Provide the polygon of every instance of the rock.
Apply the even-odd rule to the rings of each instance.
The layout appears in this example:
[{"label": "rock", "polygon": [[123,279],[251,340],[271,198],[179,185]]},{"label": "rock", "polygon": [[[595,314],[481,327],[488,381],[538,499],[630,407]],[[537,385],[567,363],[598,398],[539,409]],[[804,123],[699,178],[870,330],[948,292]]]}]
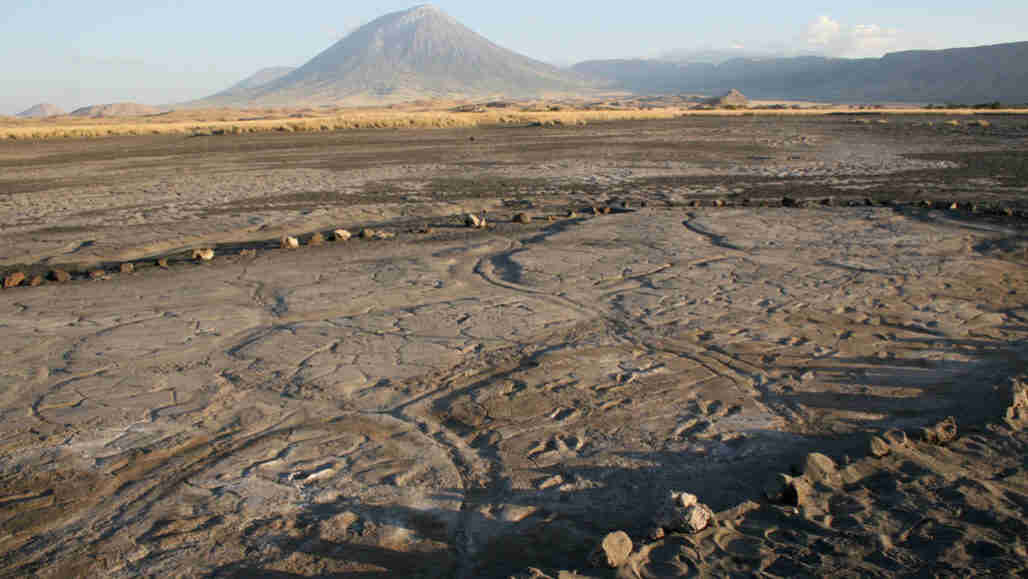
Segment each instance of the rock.
[{"label": "rock", "polygon": [[487,220],[483,217],[479,217],[473,214],[467,213],[464,220],[466,226],[470,228],[485,228],[487,225]]},{"label": "rock", "polygon": [[240,251],[240,257],[249,259],[256,258],[257,254],[257,250],[252,248],[250,249],[244,249]]},{"label": "rock", "polygon": [[319,232],[315,232],[317,233],[313,234],[308,243],[308,245],[313,246],[319,246],[324,244],[326,240],[324,235]]},{"label": "rock", "polygon": [[665,538],[665,532],[663,528],[659,526],[653,526],[648,530],[647,535],[650,540],[655,541]]},{"label": "rock", "polygon": [[38,287],[44,283],[44,277],[40,275],[36,275],[31,278],[29,282],[29,287]]},{"label": "rock", "polygon": [[600,544],[590,557],[590,562],[597,567],[601,567],[618,568],[626,562],[631,554],[633,549],[633,545],[629,536],[624,531],[616,531],[606,535]]},{"label": "rock", "polygon": [[7,275],[3,280],[3,288],[7,289],[15,287],[19,285],[24,281],[26,277],[24,273],[19,271],[15,271]]},{"label": "rock", "polygon": [[51,279],[59,283],[65,283],[71,280],[71,276],[67,271],[56,269],[52,271],[51,270],[50,275]]},{"label": "rock", "polygon": [[1011,383],[1010,402],[1005,412],[1005,418],[1008,424],[1016,428],[1019,428],[1028,422],[1028,385],[1024,382],[1018,379],[1012,379]]},{"label": "rock", "polygon": [[383,230],[378,230],[373,233],[373,239],[378,240],[385,240],[395,238],[396,234],[392,232],[382,231]]},{"label": "rock", "polygon": [[882,438],[877,436],[873,436],[870,441],[870,453],[874,456],[879,458],[888,455],[891,451],[889,443]]},{"label": "rock", "polygon": [[572,219],[576,219],[579,217],[578,213],[573,210],[572,210],[568,212],[567,217],[567,218]]},{"label": "rock", "polygon": [[656,525],[664,529],[672,531],[681,531],[696,533],[709,526],[714,517],[712,509],[703,504],[699,503],[697,497],[689,493],[673,491],[671,495],[669,501],[658,515],[656,521]]},{"label": "rock", "polygon": [[796,200],[789,197],[783,197],[781,201],[782,207],[796,207],[797,205]]},{"label": "rock", "polygon": [[165,269],[169,267],[168,261],[167,258],[159,258],[156,263],[158,267],[163,268]]},{"label": "rock", "polygon": [[134,264],[126,262],[120,265],[120,273],[124,274],[134,273]]},{"label": "rock", "polygon": [[925,442],[941,445],[946,444],[956,439],[958,435],[957,423],[955,418],[951,416],[930,427],[926,427],[922,429],[922,436]]},{"label": "rock", "polygon": [[352,234],[348,230],[344,229],[335,229],[333,232],[333,239],[336,241],[346,241],[352,238]]},{"label": "rock", "polygon": [[91,280],[100,280],[107,279],[107,275],[104,269],[100,269],[90,271],[88,275]]},{"label": "rock", "polygon": [[193,249],[192,255],[192,259],[200,261],[211,261],[214,257],[215,254],[212,248]]},{"label": "rock", "polygon": [[591,209],[592,213],[594,216],[598,216],[602,215],[602,211],[599,207],[593,206]]},{"label": "rock", "polygon": [[715,206],[719,208],[723,208],[726,204],[725,200],[721,199],[717,199],[715,202]]},{"label": "rock", "polygon": [[300,245],[298,238],[291,236],[282,236],[280,243],[281,248],[286,249],[299,249]]},{"label": "rock", "polygon": [[522,212],[514,216],[514,222],[521,224],[530,224],[532,221],[532,217],[526,213]]},{"label": "rock", "polygon": [[366,228],[360,231],[359,237],[363,239],[373,239],[376,233],[375,229]]},{"label": "rock", "polygon": [[840,482],[837,464],[829,457],[820,453],[811,453],[806,456],[803,471],[804,476],[812,483],[821,483],[832,487]]},{"label": "rock", "polygon": [[903,430],[895,429],[891,429],[883,434],[884,440],[889,444],[890,448],[896,448],[906,446],[910,443],[906,434]]}]

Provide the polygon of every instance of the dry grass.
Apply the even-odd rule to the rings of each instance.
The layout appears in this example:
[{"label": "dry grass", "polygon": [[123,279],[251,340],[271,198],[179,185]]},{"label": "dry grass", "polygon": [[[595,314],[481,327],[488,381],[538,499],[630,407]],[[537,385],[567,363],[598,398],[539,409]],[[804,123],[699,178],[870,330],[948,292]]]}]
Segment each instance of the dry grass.
[{"label": "dry grass", "polygon": [[[854,112],[848,107],[829,108],[701,110],[684,107],[667,107],[609,110],[592,110],[563,106],[553,110],[537,106],[487,110],[475,112],[458,112],[440,109],[437,104],[435,110],[406,108],[334,110],[305,109],[248,111],[226,110],[187,111],[127,119],[76,119],[62,117],[40,120],[23,120],[0,118],[0,139],[34,139],[79,138],[136,135],[225,135],[249,133],[338,131],[355,129],[454,128],[506,124],[547,126],[578,125],[595,122],[668,119],[683,116],[740,116],[747,115],[776,116],[819,115]],[[947,110],[944,114],[953,116],[1024,113],[1016,110],[985,110]],[[906,114],[941,114],[938,110],[902,108],[874,110],[877,115]]]}]

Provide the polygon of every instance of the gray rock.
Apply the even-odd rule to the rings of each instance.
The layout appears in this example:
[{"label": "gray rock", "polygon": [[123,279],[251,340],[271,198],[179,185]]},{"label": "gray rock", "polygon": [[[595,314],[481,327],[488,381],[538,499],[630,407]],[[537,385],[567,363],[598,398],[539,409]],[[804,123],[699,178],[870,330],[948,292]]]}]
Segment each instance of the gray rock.
[{"label": "gray rock", "polygon": [[624,564],[632,553],[633,545],[629,536],[624,531],[616,531],[606,535],[602,541],[597,547],[591,556],[590,560],[594,566],[601,567],[617,568]]}]

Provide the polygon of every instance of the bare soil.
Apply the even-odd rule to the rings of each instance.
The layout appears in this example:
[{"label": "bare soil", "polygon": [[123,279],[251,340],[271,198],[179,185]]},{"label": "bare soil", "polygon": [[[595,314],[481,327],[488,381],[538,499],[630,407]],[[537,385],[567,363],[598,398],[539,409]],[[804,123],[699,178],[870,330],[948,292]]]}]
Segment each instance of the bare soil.
[{"label": "bare soil", "polygon": [[[1028,365],[1028,116],[991,117],[991,127],[949,126],[943,117],[828,117],[699,118],[577,126],[135,138],[0,143],[0,275],[71,272],[72,281],[0,289],[0,573],[6,576],[387,577],[557,577],[562,570],[598,577],[1024,574],[1028,571],[1028,440],[1023,383]],[[653,521],[672,490],[692,492],[717,512],[715,525],[700,533],[650,536]],[[607,532],[626,530],[636,550],[619,570],[590,567],[589,554]],[[313,234],[339,228],[395,232],[395,238],[306,245]],[[764,484],[780,472],[797,478],[799,491],[768,498]],[[958,425],[955,438],[924,432],[950,416]],[[300,250],[279,249],[283,234],[300,236]],[[487,228],[464,227],[467,212],[486,217]],[[215,248],[212,262],[193,261],[192,249]]]}]

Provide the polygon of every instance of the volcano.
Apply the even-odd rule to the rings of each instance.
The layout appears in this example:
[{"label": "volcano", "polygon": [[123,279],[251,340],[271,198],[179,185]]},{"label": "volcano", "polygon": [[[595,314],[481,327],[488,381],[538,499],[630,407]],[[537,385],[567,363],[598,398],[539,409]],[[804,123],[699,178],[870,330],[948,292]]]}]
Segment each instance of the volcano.
[{"label": "volcano", "polygon": [[493,96],[528,97],[581,92],[590,86],[582,77],[498,46],[432,5],[421,5],[410,9],[385,15],[356,30],[297,69],[262,85],[227,91],[206,99],[202,104],[226,106],[397,102],[418,99],[461,98]]}]

